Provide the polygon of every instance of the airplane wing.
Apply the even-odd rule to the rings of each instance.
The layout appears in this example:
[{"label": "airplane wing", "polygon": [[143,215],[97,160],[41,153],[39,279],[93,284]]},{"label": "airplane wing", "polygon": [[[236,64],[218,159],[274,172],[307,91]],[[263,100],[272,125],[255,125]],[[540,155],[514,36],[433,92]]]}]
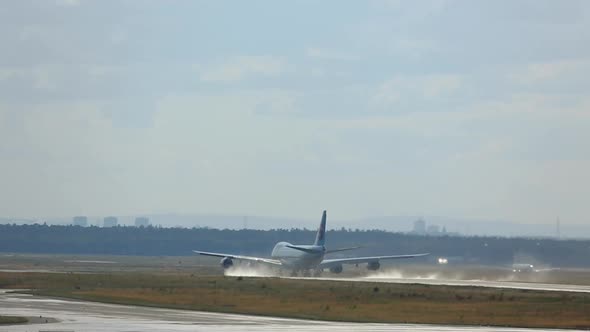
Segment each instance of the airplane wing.
[{"label": "airplane wing", "polygon": [[200,255],[218,257],[223,258],[227,258],[239,260],[250,261],[265,264],[279,266],[283,264],[278,260],[263,258],[247,256],[227,254],[221,253],[206,252],[193,250],[193,252]]},{"label": "airplane wing", "polygon": [[322,261],[319,266],[321,268],[328,268],[339,265],[344,264],[357,264],[362,263],[377,262],[381,260],[398,259],[403,259],[426,256],[430,254],[428,253],[421,253],[423,254],[400,255],[384,256],[362,257],[351,258],[331,259],[327,259]]}]

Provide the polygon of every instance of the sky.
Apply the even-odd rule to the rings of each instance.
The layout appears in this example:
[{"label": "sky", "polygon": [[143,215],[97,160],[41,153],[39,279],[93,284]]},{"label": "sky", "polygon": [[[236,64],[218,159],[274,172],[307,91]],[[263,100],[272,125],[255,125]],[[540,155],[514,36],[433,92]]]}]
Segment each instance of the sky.
[{"label": "sky", "polygon": [[559,219],[567,224],[590,224],[590,1],[507,1],[203,1],[16,0],[3,2],[0,12],[0,216],[23,217],[87,215],[123,215],[154,213],[263,215],[317,219],[324,208],[336,219],[394,215],[423,215],[506,220],[518,223],[549,223]]}]

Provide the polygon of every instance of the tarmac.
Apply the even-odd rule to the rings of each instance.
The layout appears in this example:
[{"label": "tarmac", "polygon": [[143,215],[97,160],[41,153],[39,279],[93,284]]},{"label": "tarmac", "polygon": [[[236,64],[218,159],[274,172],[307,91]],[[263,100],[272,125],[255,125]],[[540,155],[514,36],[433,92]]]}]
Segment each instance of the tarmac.
[{"label": "tarmac", "polygon": [[0,289],[0,314],[35,317],[35,324],[0,326],[0,332],[47,332],[78,331],[98,332],[115,331],[123,332],[158,331],[162,332],[175,331],[304,331],[308,332],[323,331],[445,331],[510,332],[520,332],[571,331],[573,330],[531,329],[479,326],[452,326],[430,325],[353,323],[316,321],[257,316],[205,312],[119,305],[82,301],[57,299],[12,293]]},{"label": "tarmac", "polygon": [[479,280],[456,280],[432,278],[393,278],[376,275],[375,276],[358,278],[318,278],[325,280],[361,281],[366,282],[402,283],[409,284],[447,285],[456,286],[463,286],[484,287],[493,288],[520,289],[544,291],[579,292],[590,293],[590,286],[586,285],[556,284],[531,282],[513,281],[501,281]]}]

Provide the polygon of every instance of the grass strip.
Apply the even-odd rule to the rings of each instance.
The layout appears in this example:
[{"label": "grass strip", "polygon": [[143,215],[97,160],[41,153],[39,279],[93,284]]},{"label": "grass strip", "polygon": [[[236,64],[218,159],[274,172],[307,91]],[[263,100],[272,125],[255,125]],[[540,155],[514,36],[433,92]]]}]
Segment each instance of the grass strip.
[{"label": "grass strip", "polygon": [[25,317],[15,316],[4,316],[0,315],[0,325],[4,325],[23,324],[28,322],[28,321]]}]

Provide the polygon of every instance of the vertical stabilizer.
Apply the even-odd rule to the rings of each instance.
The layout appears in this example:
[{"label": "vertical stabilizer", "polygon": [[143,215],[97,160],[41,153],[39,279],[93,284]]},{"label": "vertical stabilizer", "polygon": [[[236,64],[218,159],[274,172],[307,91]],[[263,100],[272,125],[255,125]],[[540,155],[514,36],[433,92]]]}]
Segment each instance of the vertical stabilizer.
[{"label": "vertical stabilizer", "polygon": [[325,238],[326,218],[326,212],[324,209],[321,221],[316,237],[314,244],[314,245],[319,246],[324,246],[325,244]]}]

